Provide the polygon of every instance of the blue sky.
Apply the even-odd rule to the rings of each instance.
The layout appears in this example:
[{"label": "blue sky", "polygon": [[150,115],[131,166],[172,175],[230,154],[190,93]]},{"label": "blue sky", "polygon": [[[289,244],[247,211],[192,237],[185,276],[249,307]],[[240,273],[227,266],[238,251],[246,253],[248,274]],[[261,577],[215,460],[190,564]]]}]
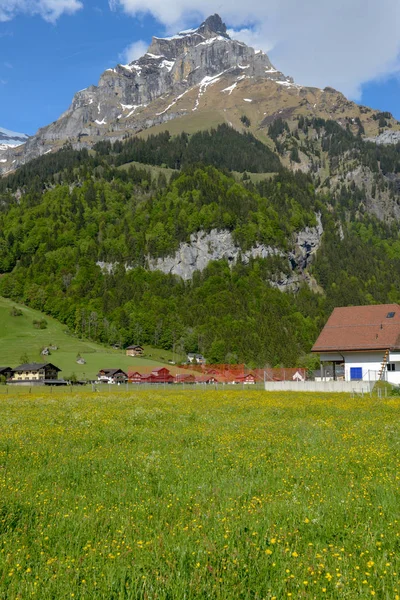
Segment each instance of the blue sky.
[{"label": "blue sky", "polygon": [[[296,18],[296,0],[282,0],[279,5],[273,0],[265,0],[265,4],[270,3],[267,16],[259,15],[257,20],[241,10],[241,3],[234,7],[235,1],[213,3],[209,0],[178,0],[169,13],[164,7],[166,0],[148,0],[143,4],[138,0],[83,0],[20,0],[17,7],[17,0],[0,0],[0,126],[17,131],[32,134],[39,128],[55,120],[69,105],[75,92],[97,81],[104,70],[122,61],[124,50],[133,43],[139,41],[150,42],[152,35],[160,35],[199,23],[203,17],[217,11],[243,40],[267,51],[275,65],[300,83],[308,85],[330,85],[363,104],[392,112],[400,120],[400,80],[398,74],[399,45],[397,39],[386,44],[384,37],[379,38],[379,23],[373,19],[358,26],[367,30],[368,35],[352,39],[353,32],[344,27],[341,38],[323,21],[328,18],[330,7],[326,4],[327,15],[320,12],[325,0],[307,0],[314,19],[313,32],[322,29],[316,36],[312,46],[308,46],[307,24],[311,15],[305,15],[303,29]],[[382,0],[382,4],[387,3],[386,12],[393,7],[393,34],[399,36],[400,14],[390,0]],[[358,0],[346,0],[346,14],[351,14],[351,4],[356,11]],[[376,48],[371,46],[371,35],[376,27],[377,37]],[[297,32],[298,40],[293,41],[293,31]],[[32,12],[32,2],[38,7]],[[151,11],[144,14],[145,7]],[[286,4],[287,10],[280,8]],[[392,32],[386,31],[385,37]]]}]

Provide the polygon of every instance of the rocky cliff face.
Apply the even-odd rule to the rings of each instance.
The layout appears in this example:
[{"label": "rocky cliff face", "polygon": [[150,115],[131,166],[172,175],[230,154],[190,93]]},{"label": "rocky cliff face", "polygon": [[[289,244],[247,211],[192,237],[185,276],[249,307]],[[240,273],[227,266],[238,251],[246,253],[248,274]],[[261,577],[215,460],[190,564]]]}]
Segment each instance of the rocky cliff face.
[{"label": "rocky cliff face", "polygon": [[286,254],[277,248],[260,244],[243,253],[235,243],[230,232],[225,230],[219,231],[214,229],[208,233],[200,231],[190,236],[190,242],[181,244],[179,250],[173,255],[168,257],[155,259],[148,257],[148,264],[150,269],[178,275],[185,280],[191,279],[195,270],[203,271],[210,262],[216,260],[226,260],[231,264],[236,263],[239,258],[246,264],[253,258],[266,258],[272,256],[280,256],[287,260],[289,276],[278,276],[273,284],[282,289],[287,289],[296,285],[307,268],[320,245],[323,231],[320,215],[316,215],[317,219],[317,227],[308,228],[297,233],[292,245],[292,249]]},{"label": "rocky cliff face", "polygon": [[177,115],[169,110],[186,94],[197,87],[192,110],[196,110],[207,87],[224,77],[234,88],[238,81],[248,78],[265,78],[287,86],[293,84],[293,80],[275,69],[265,53],[253,49],[240,42],[230,39],[225,26],[218,14],[210,17],[197,29],[182,32],[170,38],[154,38],[146,54],[140,58],[126,65],[119,65],[103,73],[97,86],[92,85],[76,94],[69,109],[55,122],[42,129],[17,152],[4,154],[7,164],[3,171],[9,169],[11,159],[15,167],[52,149],[56,149],[66,141],[72,142],[75,147],[92,144],[106,137],[121,138],[126,131],[136,132],[155,124],[162,123]]}]

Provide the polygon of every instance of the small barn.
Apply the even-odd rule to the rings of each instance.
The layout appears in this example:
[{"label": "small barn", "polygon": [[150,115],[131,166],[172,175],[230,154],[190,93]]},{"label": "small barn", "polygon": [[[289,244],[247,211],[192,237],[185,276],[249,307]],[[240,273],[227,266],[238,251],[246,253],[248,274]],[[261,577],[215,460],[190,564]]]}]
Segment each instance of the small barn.
[{"label": "small barn", "polygon": [[128,356],[142,356],[144,352],[144,348],[138,345],[132,345],[130,346],[129,346],[125,349],[127,357]]},{"label": "small barn", "polygon": [[321,377],[323,381],[328,366],[330,373],[330,377],[334,380],[338,380],[338,367],[344,368],[344,381],[363,381],[367,382],[383,380],[393,384],[400,384],[400,306],[396,304],[344,307],[335,308],[314,345],[311,351],[320,355],[321,367]]}]

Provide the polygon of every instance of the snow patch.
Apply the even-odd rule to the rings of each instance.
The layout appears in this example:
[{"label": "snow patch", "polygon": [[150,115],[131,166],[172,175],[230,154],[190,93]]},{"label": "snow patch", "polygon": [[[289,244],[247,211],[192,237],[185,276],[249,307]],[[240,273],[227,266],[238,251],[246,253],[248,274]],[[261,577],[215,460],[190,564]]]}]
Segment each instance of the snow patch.
[{"label": "snow patch", "polygon": [[222,36],[215,36],[217,37],[210,38],[204,41],[199,43],[197,46],[202,45],[208,45],[212,44],[217,41],[222,41],[226,42],[231,41],[226,38]]},{"label": "snow patch", "polygon": [[103,121],[95,120],[95,123],[99,125],[104,125],[108,123],[106,121],[104,117],[102,120]]},{"label": "snow patch", "polygon": [[170,61],[166,59],[160,63],[159,68],[165,68],[170,72],[175,64],[175,61]]},{"label": "snow patch", "polygon": [[187,90],[175,98],[173,102],[165,109],[161,112],[160,113],[156,113],[156,116],[160,116],[167,112],[170,108],[176,104],[189,90]]},{"label": "snow patch", "polygon": [[230,92],[229,93],[230,96],[231,94],[236,87],[238,82],[235,82],[235,83],[228,87],[222,90],[222,93],[226,92]]},{"label": "snow patch", "polygon": [[220,80],[220,77],[226,72],[224,71],[214,76],[205,76],[202,80],[199,85],[199,91],[194,108],[191,110],[193,111],[197,110],[198,107],[200,102],[200,98],[203,96],[206,91],[208,86],[212,85]]},{"label": "snow patch", "polygon": [[135,71],[140,75],[142,70],[142,66],[141,68],[138,64],[128,64],[126,65],[119,65],[123,68],[131,72],[134,71]]},{"label": "snow patch", "polygon": [[131,109],[127,116],[125,117],[126,119],[133,115],[137,109],[144,105],[131,105],[130,107],[132,110]]},{"label": "snow patch", "polygon": [[252,103],[250,102],[254,101],[251,99],[246,98],[242,99],[246,102]]}]

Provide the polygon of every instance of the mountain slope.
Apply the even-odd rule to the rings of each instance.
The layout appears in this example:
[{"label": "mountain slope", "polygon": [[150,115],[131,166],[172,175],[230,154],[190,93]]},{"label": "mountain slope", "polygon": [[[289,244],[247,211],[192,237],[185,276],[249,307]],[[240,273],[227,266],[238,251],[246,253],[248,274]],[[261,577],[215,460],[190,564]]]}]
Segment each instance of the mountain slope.
[{"label": "mountain slope", "polygon": [[[287,119],[305,115],[334,119],[357,118],[362,122],[366,135],[375,136],[382,129],[374,117],[377,111],[356,105],[331,88],[319,89],[302,87],[276,69],[265,54],[229,37],[225,25],[217,14],[206,20],[199,28],[183,32],[169,38],[154,38],[146,54],[127,65],[119,65],[104,72],[97,86],[92,85],[76,94],[69,109],[55,122],[41,129],[23,146],[14,151],[2,152],[0,172],[7,172],[36,157],[59,148],[68,140],[75,148],[90,147],[101,139],[115,140],[166,124],[183,117],[187,128],[187,121],[193,119],[198,123],[197,129],[225,122],[241,130],[243,126],[240,118],[248,114],[248,127],[264,141],[269,123],[280,116]],[[397,122],[390,118],[385,127],[399,128]]]}]

